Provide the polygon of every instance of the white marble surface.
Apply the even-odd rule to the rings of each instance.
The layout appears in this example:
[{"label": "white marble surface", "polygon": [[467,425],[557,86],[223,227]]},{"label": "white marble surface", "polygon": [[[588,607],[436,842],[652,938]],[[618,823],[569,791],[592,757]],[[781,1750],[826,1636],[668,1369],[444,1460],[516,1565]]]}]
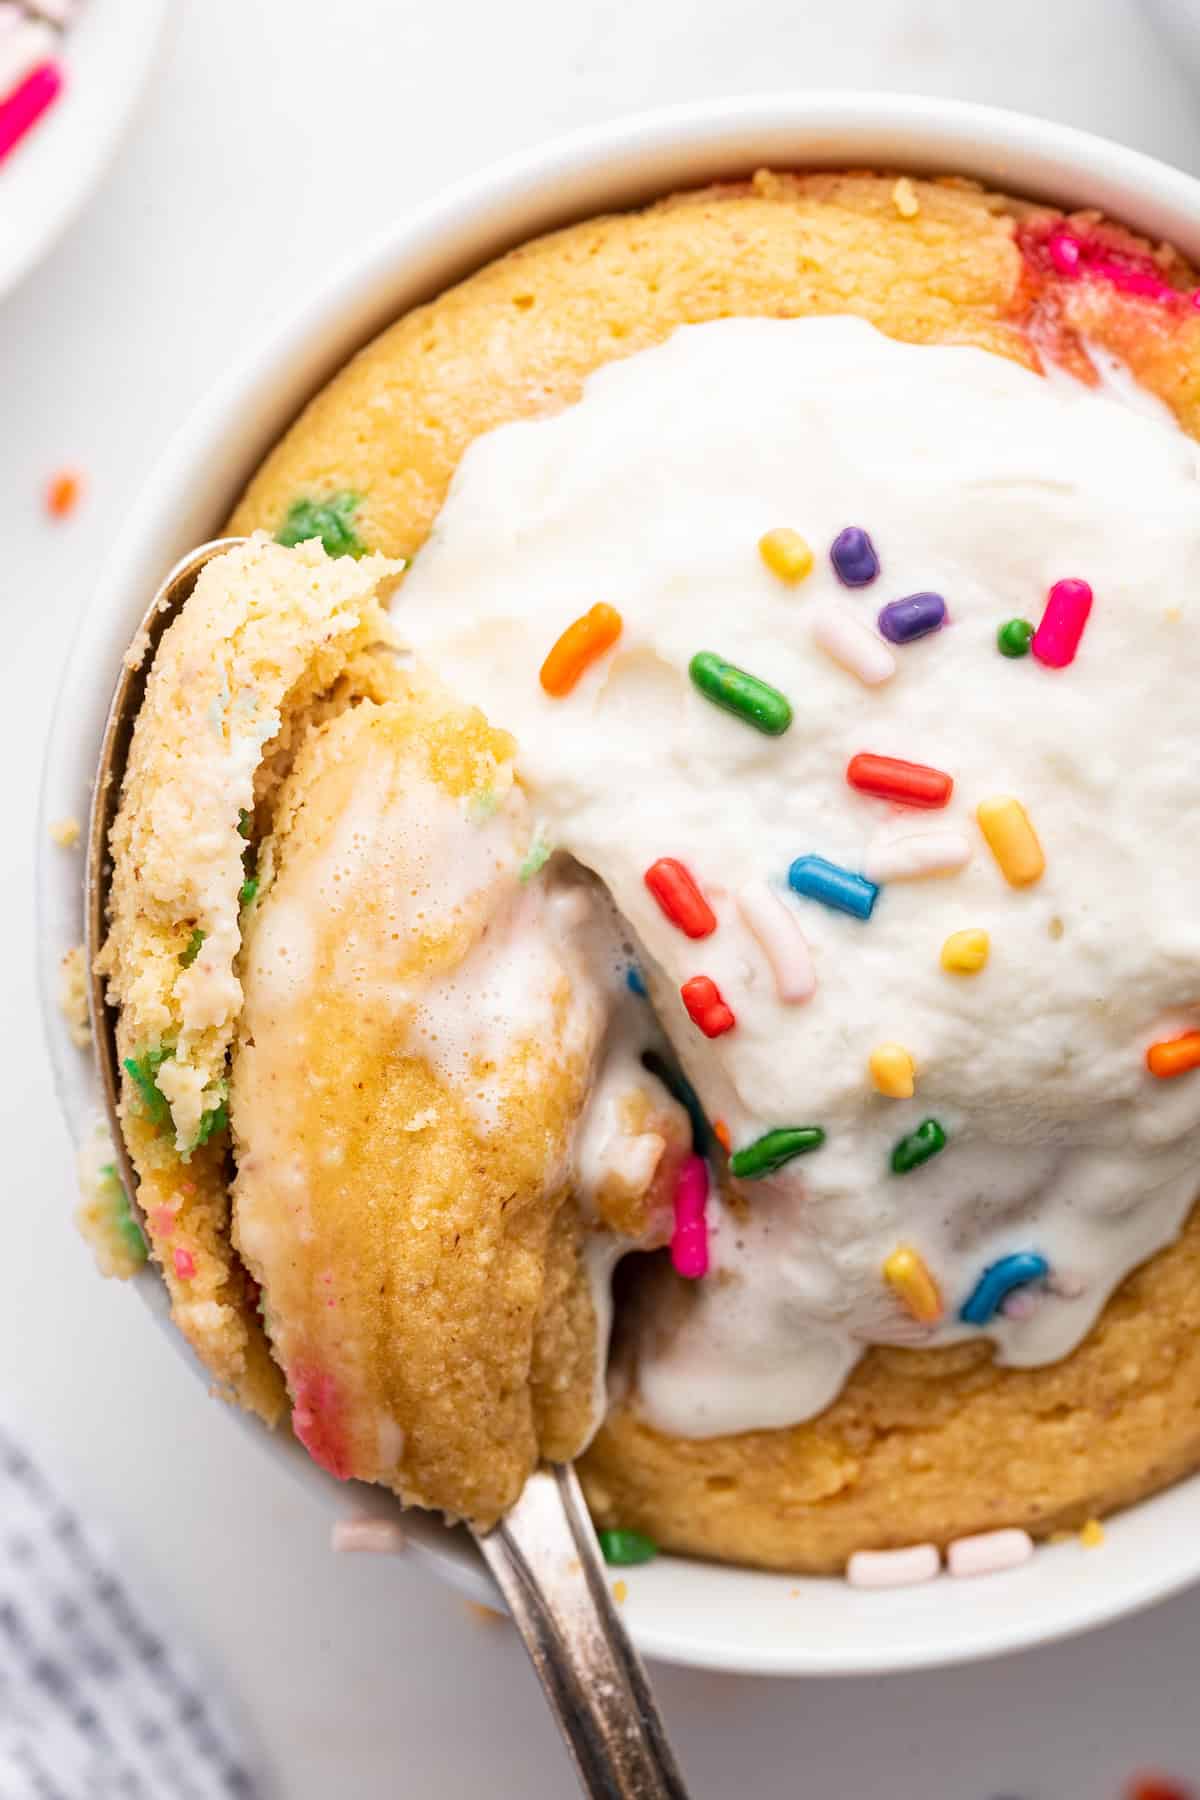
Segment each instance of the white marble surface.
[{"label": "white marble surface", "polygon": [[[42,1051],[29,956],[32,834],[38,759],[64,649],[119,518],[172,427],[244,341],[349,244],[447,179],[554,130],[659,101],[807,84],[923,89],[1050,112],[1200,170],[1200,106],[1133,0],[840,0],[567,0],[447,1],[420,10],[385,0],[190,0],[180,18],[143,119],[90,211],[28,283],[0,307],[0,526],[7,555],[0,590],[8,637],[0,734],[12,820],[0,857],[0,905],[10,956],[0,1048],[6,1145],[0,1295],[0,1404],[23,1407],[82,1495],[104,1513],[240,1698],[282,1800],[569,1796],[573,1783],[508,1627],[480,1625],[455,1598],[401,1563],[329,1557],[326,1519],[201,1392],[125,1293],[96,1280],[69,1224],[72,1177]],[[939,1675],[814,1686],[657,1671],[658,1686],[698,1800],[896,1796],[896,1800],[1113,1800],[1130,1769],[1149,1760],[1200,1777],[1200,1717],[1185,1705],[1200,1657],[1200,1592],[1078,1644]],[[52,528],[39,510],[43,477],[67,460],[87,470],[90,491],[76,519]]]}]

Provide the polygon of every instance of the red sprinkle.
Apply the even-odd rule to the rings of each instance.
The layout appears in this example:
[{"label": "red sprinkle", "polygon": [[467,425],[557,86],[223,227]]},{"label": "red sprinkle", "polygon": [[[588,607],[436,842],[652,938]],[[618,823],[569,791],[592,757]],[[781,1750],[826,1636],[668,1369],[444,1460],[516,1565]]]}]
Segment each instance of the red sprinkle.
[{"label": "red sprinkle", "polygon": [[847,767],[846,779],[852,787],[880,798],[916,807],[927,808],[944,808],[951,798],[954,784],[951,776],[932,767],[868,753],[854,755]]},{"label": "red sprinkle", "polygon": [[1056,668],[1066,667],[1073,661],[1093,604],[1093,590],[1085,580],[1065,579],[1055,583],[1050,591],[1041,621],[1031,641],[1032,653],[1045,665]]},{"label": "red sprinkle", "polygon": [[0,162],[4,159],[32,127],[57,97],[63,85],[63,74],[58,64],[48,61],[34,69],[0,106]]},{"label": "red sprinkle", "polygon": [[675,858],[660,858],[645,871],[644,881],[665,916],[691,939],[702,939],[716,930],[717,919],[688,869]]},{"label": "red sprinkle", "polygon": [[680,991],[685,1006],[691,1019],[708,1038],[715,1038],[731,1030],[736,1024],[735,1015],[724,1001],[716,984],[708,976],[695,976],[682,984]]},{"label": "red sprinkle", "polygon": [[316,1368],[301,1365],[289,1371],[289,1386],[293,1395],[292,1430],[311,1457],[338,1480],[348,1480],[352,1472],[350,1450],[341,1413],[336,1385],[331,1375]]},{"label": "red sprinkle", "polygon": [[186,1249],[177,1247],[173,1252],[173,1263],[177,1278],[181,1280],[190,1280],[195,1276],[196,1270],[195,1262],[191,1252]]},{"label": "red sprinkle", "polygon": [[76,507],[82,494],[82,482],[79,474],[65,469],[53,476],[47,484],[45,491],[45,504],[48,514],[55,519],[66,518]]}]

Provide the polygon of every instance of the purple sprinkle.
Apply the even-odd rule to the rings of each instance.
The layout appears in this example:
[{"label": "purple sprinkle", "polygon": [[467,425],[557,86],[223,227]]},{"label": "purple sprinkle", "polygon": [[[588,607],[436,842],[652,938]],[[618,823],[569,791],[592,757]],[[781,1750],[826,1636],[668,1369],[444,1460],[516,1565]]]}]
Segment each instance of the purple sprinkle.
[{"label": "purple sprinkle", "polygon": [[848,526],[839,533],[831,547],[830,556],[834,571],[843,585],[855,588],[867,585],[876,579],[880,571],[879,559],[868,533],[860,527]]},{"label": "purple sprinkle", "polygon": [[933,592],[920,592],[889,603],[878,614],[878,629],[886,639],[895,644],[905,644],[937,630],[946,622],[947,610],[943,597]]}]

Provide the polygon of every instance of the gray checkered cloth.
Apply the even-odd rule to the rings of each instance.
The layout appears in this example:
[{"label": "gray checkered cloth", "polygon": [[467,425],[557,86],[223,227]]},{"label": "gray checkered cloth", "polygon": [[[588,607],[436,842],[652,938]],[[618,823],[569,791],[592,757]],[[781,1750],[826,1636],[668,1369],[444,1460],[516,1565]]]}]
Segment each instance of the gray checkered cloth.
[{"label": "gray checkered cloth", "polygon": [[91,1522],[85,1524],[43,1472],[11,1429],[0,1422],[0,1800],[261,1800],[264,1792],[228,1719],[189,1656],[129,1588],[116,1554]]}]

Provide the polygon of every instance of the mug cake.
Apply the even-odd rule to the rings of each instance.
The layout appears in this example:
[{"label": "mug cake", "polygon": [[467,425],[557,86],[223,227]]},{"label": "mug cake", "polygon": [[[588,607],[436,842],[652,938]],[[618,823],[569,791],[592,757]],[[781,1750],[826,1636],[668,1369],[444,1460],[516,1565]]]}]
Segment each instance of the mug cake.
[{"label": "mug cake", "polygon": [[1094,215],[1065,216],[952,180],[767,173],[538,239],[398,321],[332,380],[264,461],[229,523],[248,543],[213,560],[154,657],[114,833],[110,928],[102,959],[126,1072],[121,1114],[149,1239],[179,1323],[223,1390],[294,1432],[323,1466],[484,1526],[504,1512],[539,1457],[581,1457],[592,1514],[633,1555],[650,1544],[736,1562],[884,1581],[1011,1562],[1042,1537],[1157,1490],[1200,1463],[1195,1130],[1200,1121],[1200,928],[1188,754],[1199,539],[1200,310],[1187,264]]}]

